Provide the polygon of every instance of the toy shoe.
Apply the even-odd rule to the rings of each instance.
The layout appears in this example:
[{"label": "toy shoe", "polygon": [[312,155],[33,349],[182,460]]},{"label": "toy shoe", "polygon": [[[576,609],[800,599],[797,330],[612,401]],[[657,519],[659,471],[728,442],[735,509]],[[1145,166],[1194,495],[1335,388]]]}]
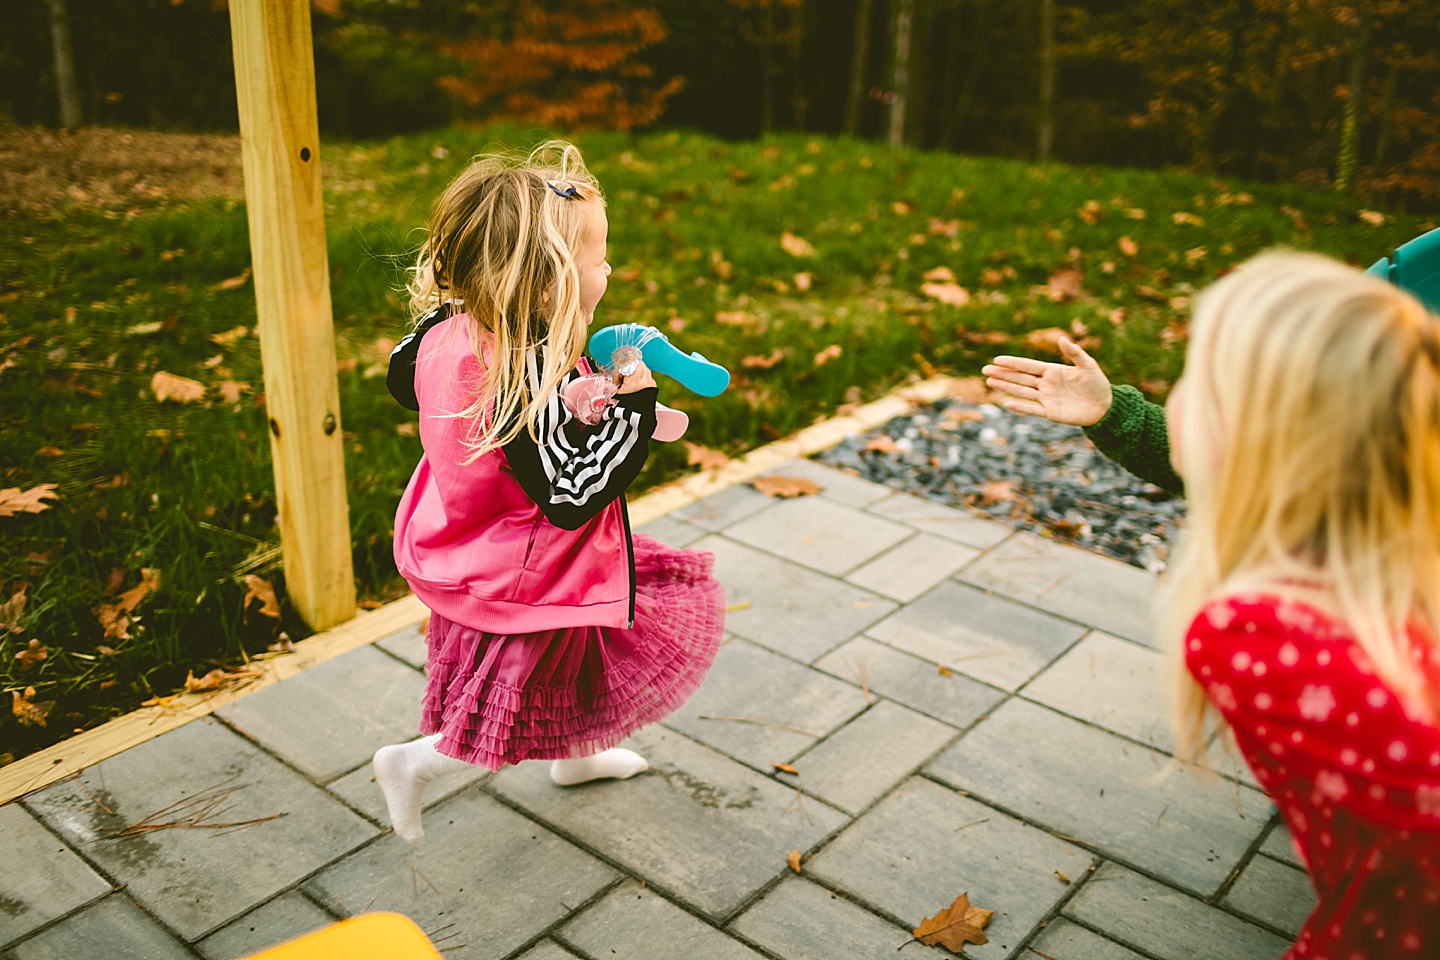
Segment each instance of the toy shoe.
[{"label": "toy shoe", "polygon": [[726,369],[708,360],[698,353],[684,354],[670,343],[667,337],[652,327],[631,323],[606,327],[599,330],[589,339],[589,351],[604,367],[624,373],[627,368],[633,372],[634,364],[642,360],[651,371],[669,376],[699,396],[711,397],[719,394],[729,385],[730,375]]}]

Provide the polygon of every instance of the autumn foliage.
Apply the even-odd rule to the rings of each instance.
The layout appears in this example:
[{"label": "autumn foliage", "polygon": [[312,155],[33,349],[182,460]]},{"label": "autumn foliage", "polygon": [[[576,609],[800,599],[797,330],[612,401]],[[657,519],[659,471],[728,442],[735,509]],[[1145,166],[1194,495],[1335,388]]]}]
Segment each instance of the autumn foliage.
[{"label": "autumn foliage", "polygon": [[517,118],[544,125],[627,130],[653,122],[663,112],[667,99],[680,89],[682,81],[677,76],[657,83],[649,66],[637,59],[636,54],[665,40],[668,31],[655,9],[621,0],[517,0],[492,21],[489,33],[452,41],[444,47],[462,69],[440,80],[440,85],[479,118]]}]

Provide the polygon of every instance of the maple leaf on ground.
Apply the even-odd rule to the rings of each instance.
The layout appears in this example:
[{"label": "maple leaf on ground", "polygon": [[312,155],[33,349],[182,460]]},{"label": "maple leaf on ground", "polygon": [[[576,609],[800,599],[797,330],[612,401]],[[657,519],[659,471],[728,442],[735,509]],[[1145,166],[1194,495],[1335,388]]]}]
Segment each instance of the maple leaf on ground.
[{"label": "maple leaf on ground", "polygon": [[703,470],[712,470],[721,468],[730,462],[730,458],[720,451],[705,447],[699,444],[687,441],[685,445],[687,450],[687,465],[698,466]]},{"label": "maple leaf on ground", "polygon": [[0,631],[5,631],[11,633],[23,633],[23,628],[20,622],[27,600],[27,586],[22,586],[17,592],[12,595],[11,599],[0,604]]},{"label": "maple leaf on ground", "polygon": [[277,619],[281,616],[281,611],[272,585],[265,579],[253,574],[248,574],[243,578],[247,588],[243,601],[243,606],[247,611],[251,601],[257,599],[261,601],[260,614],[269,617]]},{"label": "maple leaf on ground", "polygon": [[959,955],[963,955],[966,942],[981,946],[989,942],[983,931],[993,917],[994,911],[975,907],[970,904],[967,893],[962,893],[952,904],[933,917],[925,919],[911,932],[915,939],[930,946],[941,946]]},{"label": "maple leaf on ground", "polygon": [[25,689],[23,693],[16,691],[12,691],[12,712],[22,725],[45,727],[48,714],[55,705],[54,701],[36,702],[32,699],[36,696],[36,689],[32,686]]},{"label": "maple leaf on ground", "polygon": [[16,654],[16,658],[19,662],[19,668],[22,673],[40,665],[49,655],[48,648],[36,639],[31,639],[28,643],[27,647]]},{"label": "maple leaf on ground", "polygon": [[964,288],[952,282],[934,282],[922,284],[921,290],[925,295],[951,306],[962,307],[968,304],[971,298],[969,292]]},{"label": "maple leaf on ground", "polygon": [[146,595],[160,587],[160,571],[155,568],[143,568],[141,582],[119,596],[114,604],[103,604],[92,608],[92,612],[100,622],[106,639],[124,640],[131,638],[128,629],[130,621],[129,615],[135,610]]},{"label": "maple leaf on ground", "polygon": [[810,243],[801,237],[788,231],[782,233],[780,242],[783,250],[792,256],[799,258],[814,256],[816,251]]},{"label": "maple leaf on ground", "polygon": [[58,495],[54,492],[57,485],[53,483],[39,485],[23,491],[19,488],[0,489],[0,517],[9,517],[21,513],[38,513],[50,508],[51,504],[42,502],[47,499],[58,499]]},{"label": "maple leaf on ground", "polygon": [[197,381],[161,370],[153,375],[150,386],[158,401],[164,402],[170,400],[187,403],[202,400],[206,391],[205,386]]},{"label": "maple leaf on ground", "polygon": [[772,475],[755,479],[749,484],[764,495],[781,498],[788,498],[818,494],[823,489],[818,483],[807,478]]},{"label": "maple leaf on ground", "polygon": [[215,284],[210,288],[214,291],[219,291],[236,289],[242,286],[249,280],[251,273],[251,268],[247,267],[241,274],[221,281]]}]

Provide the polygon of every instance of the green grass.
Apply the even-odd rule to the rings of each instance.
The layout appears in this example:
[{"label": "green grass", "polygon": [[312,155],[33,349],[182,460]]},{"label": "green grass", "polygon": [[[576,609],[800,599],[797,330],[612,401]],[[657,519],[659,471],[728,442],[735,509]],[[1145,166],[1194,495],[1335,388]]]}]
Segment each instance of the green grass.
[{"label": "green grass", "polygon": [[[587,135],[578,139],[610,199],[612,279],[601,322],[647,322],[735,371],[732,389],[707,402],[665,388],[665,400],[692,414],[691,439],[734,455],[800,428],[844,403],[873,398],[922,369],[972,374],[993,353],[1024,351],[1029,330],[1083,323],[1107,372],[1160,396],[1181,368],[1186,298],[1229,266],[1266,247],[1284,243],[1366,264],[1429,225],[1401,215],[1374,226],[1343,200],[1290,188],[1227,183],[1196,175],[1052,166],[895,150],[874,143],[792,136],[739,145],[677,131],[644,136]],[[57,702],[43,729],[0,713],[0,758],[22,755],[178,687],[185,677],[266,649],[281,628],[298,640],[305,630],[288,608],[280,624],[244,607],[243,572],[280,580],[258,340],[251,336],[221,348],[209,337],[254,322],[253,288],[215,289],[249,265],[244,204],[216,200],[127,218],[73,209],[49,218],[0,220],[0,366],[1,488],[57,483],[60,499],[45,513],[0,519],[0,599],[27,588],[25,613],[0,643],[4,696],[35,686],[35,700]],[[470,156],[496,142],[525,147],[534,133],[452,129],[377,143],[326,147],[328,227],[354,557],[361,596],[381,600],[403,590],[390,558],[393,510],[420,452],[418,439],[397,429],[411,418],[388,397],[381,376],[386,346],[407,329],[397,286],[430,202]],[[92,609],[138,582],[145,566],[161,570],[161,587],[141,604],[131,640],[106,643]],[[147,385],[157,369],[216,385],[227,378],[250,386],[239,402],[157,403]],[[941,265],[978,297],[962,309],[940,305],[919,294],[923,272]],[[1059,304],[1036,290],[1065,264],[1083,270],[1085,295]],[[683,446],[660,446],[640,479],[643,488],[686,472]],[[25,672],[14,656],[33,637],[49,647],[49,659]],[[815,256],[797,260],[780,248],[786,229],[813,243]],[[785,353],[770,369],[744,368],[742,357]],[[721,311],[749,313],[744,326],[715,321]],[[817,367],[814,355],[836,343],[840,356]],[[1222,204],[1219,197],[1243,190],[1254,202]],[[1124,235],[1140,246],[1132,259],[1116,246]],[[1192,213],[1204,223],[1174,223],[1176,212]],[[795,288],[801,271],[812,274],[808,293]]]}]

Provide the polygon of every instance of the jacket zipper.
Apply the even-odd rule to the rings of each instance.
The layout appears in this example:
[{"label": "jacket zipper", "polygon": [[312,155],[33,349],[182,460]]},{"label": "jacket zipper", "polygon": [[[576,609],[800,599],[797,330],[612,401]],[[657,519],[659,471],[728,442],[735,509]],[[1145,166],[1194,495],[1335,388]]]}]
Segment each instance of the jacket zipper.
[{"label": "jacket zipper", "polygon": [[620,499],[624,533],[626,543],[629,579],[629,601],[627,623],[627,629],[633,629],[635,619],[636,597],[636,572],[633,543],[627,502],[622,492]]}]

